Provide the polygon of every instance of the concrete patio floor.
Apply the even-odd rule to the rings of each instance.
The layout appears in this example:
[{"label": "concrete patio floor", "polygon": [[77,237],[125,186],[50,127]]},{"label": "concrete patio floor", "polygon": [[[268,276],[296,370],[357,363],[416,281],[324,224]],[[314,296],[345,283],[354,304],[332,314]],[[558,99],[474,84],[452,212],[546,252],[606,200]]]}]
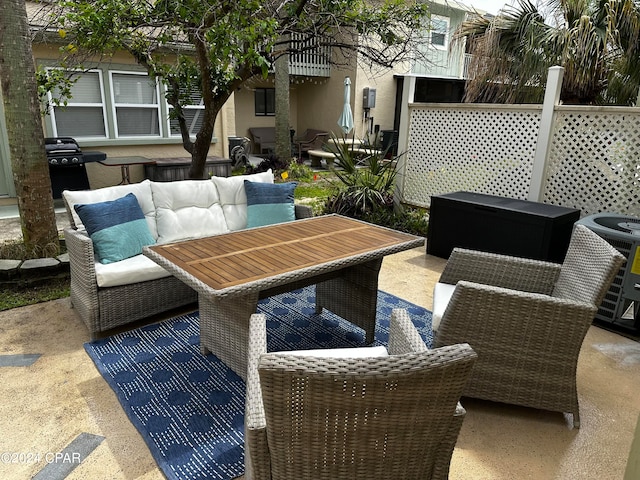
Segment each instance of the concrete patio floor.
[{"label": "concrete patio floor", "polygon": [[[66,298],[0,313],[0,479],[22,480],[33,477],[47,479],[159,479],[164,478],[140,435],[128,419],[115,396],[83,349],[83,343],[90,339],[87,331]],[[583,344],[578,367],[578,386],[582,425],[580,429],[571,429],[570,417],[561,414],[462,398],[467,413],[452,460],[450,478],[468,480],[517,480],[521,479],[618,480],[623,478],[640,406],[640,343],[592,325]],[[446,261],[426,254],[423,247],[385,257],[380,278],[380,289],[431,309],[431,290]],[[87,457],[69,473],[46,465],[59,452],[72,454],[84,449]],[[24,359],[26,366],[3,366],[3,359]],[[68,456],[70,464],[78,457]]]}]

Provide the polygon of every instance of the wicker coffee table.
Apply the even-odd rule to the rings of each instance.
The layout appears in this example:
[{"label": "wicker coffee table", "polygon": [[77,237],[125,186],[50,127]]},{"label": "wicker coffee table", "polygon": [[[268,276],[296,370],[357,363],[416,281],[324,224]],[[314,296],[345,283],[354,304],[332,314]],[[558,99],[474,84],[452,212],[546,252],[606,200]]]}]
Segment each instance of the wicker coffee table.
[{"label": "wicker coffee table", "polygon": [[384,256],[423,245],[426,239],[338,215],[327,215],[175,243],[145,247],[144,254],[198,292],[200,315],[201,348],[204,353],[212,352],[245,380],[246,378],[249,317],[256,311],[258,299],[316,284],[316,312],[325,308],[364,329],[368,344],[374,340],[379,269]]}]

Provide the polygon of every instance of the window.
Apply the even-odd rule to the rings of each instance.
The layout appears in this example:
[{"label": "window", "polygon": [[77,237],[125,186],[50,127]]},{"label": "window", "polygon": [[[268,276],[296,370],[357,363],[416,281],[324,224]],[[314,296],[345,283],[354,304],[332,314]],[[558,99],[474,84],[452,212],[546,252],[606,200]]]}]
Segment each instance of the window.
[{"label": "window", "polygon": [[[53,136],[69,136],[81,138],[91,137],[102,138],[107,137],[105,106],[103,94],[103,83],[101,70],[92,70],[82,74],[72,86],[70,99],[61,98],[62,101],[67,100],[67,106],[54,106],[51,111],[51,115],[53,127]],[[49,94],[49,101],[60,96],[57,91],[53,95]]]},{"label": "window", "polygon": [[[190,94],[190,104],[181,106],[191,136],[195,136],[201,127],[204,119],[204,106],[201,94],[201,92],[193,90]],[[169,131],[171,136],[180,136],[181,134],[179,124],[177,119],[171,117],[172,106],[168,105],[170,114],[169,117]]]},{"label": "window", "polygon": [[275,115],[275,88],[255,88],[255,116],[271,116]]},{"label": "window", "polygon": [[435,47],[441,49],[447,49],[447,40],[449,28],[449,18],[434,15],[431,17],[430,28],[430,43]]},{"label": "window", "polygon": [[109,71],[110,76],[113,108],[116,133],[116,137],[160,136],[160,115],[159,92],[157,84],[146,73],[122,72]]},{"label": "window", "polygon": [[[62,103],[66,100],[66,106],[51,106],[50,114],[45,120],[47,136],[68,136],[84,141],[97,141],[118,144],[119,139],[129,144],[133,143],[150,144],[165,140],[165,143],[179,143],[180,132],[177,120],[170,118],[171,107],[165,99],[166,87],[160,82],[150,77],[147,73],[123,64],[112,70],[106,65],[87,71],[78,71],[74,79],[76,83],[72,85],[70,99],[61,98]],[[204,106],[198,89],[189,93],[189,104],[183,106],[190,135],[195,136],[201,127],[204,119]],[[60,97],[59,91],[49,95],[49,101]]]}]

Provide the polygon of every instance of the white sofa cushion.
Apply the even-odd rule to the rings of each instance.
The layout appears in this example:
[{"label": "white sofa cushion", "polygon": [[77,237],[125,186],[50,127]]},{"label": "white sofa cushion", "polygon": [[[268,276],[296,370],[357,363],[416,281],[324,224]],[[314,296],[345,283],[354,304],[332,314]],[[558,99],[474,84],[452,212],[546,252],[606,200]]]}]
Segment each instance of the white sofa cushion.
[{"label": "white sofa cushion", "polygon": [[63,191],[63,195],[66,202],[70,208],[74,223],[77,229],[82,232],[86,232],[86,228],[75,210],[74,205],[79,204],[89,204],[115,200],[125,196],[129,193],[133,193],[136,197],[144,215],[152,235],[156,240],[158,237],[156,222],[156,210],[153,200],[151,190],[151,181],[145,180],[139,183],[107,187],[94,190],[71,191],[67,190]]},{"label": "white sofa cushion", "polygon": [[273,352],[278,354],[296,356],[308,356],[322,358],[362,358],[381,357],[388,356],[388,352],[386,346],[375,346],[371,347],[344,348],[330,349],[321,349],[303,350],[285,351]]},{"label": "white sofa cushion", "polygon": [[447,306],[452,296],[456,286],[451,284],[437,282],[434,287],[433,298],[432,321],[432,329],[434,332],[438,329]]},{"label": "white sofa cushion", "polygon": [[116,262],[108,264],[95,263],[96,279],[99,287],[109,287],[132,284],[170,276],[169,273],[152,260],[141,254],[130,258]]},{"label": "white sofa cushion", "polygon": [[270,168],[267,172],[249,175],[244,175],[229,177],[218,177],[214,176],[210,179],[216,187],[219,195],[227,225],[230,231],[240,230],[246,228],[247,224],[247,201],[244,184],[245,179],[253,182],[270,183],[274,183],[274,177]]},{"label": "white sofa cushion", "polygon": [[229,232],[216,187],[212,182],[204,180],[185,180],[176,182],[151,182],[151,188],[153,199],[156,209],[156,217],[158,237],[158,243],[167,243],[187,239],[204,237]]}]

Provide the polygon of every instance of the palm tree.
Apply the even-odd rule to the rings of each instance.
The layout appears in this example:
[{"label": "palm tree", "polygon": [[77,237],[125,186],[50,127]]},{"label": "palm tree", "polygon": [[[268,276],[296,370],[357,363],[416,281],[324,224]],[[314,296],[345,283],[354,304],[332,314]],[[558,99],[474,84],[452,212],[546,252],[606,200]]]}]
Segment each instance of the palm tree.
[{"label": "palm tree", "polygon": [[634,105],[637,99],[640,82],[640,3],[636,0],[551,0],[537,7],[529,0],[518,0],[518,6],[506,7],[498,16],[490,18],[475,16],[461,25],[454,37],[457,41],[466,39],[469,50],[473,55],[471,70],[474,76],[467,84],[466,102],[515,103],[542,102],[548,67],[561,64],[565,70],[561,98],[564,103]]}]

